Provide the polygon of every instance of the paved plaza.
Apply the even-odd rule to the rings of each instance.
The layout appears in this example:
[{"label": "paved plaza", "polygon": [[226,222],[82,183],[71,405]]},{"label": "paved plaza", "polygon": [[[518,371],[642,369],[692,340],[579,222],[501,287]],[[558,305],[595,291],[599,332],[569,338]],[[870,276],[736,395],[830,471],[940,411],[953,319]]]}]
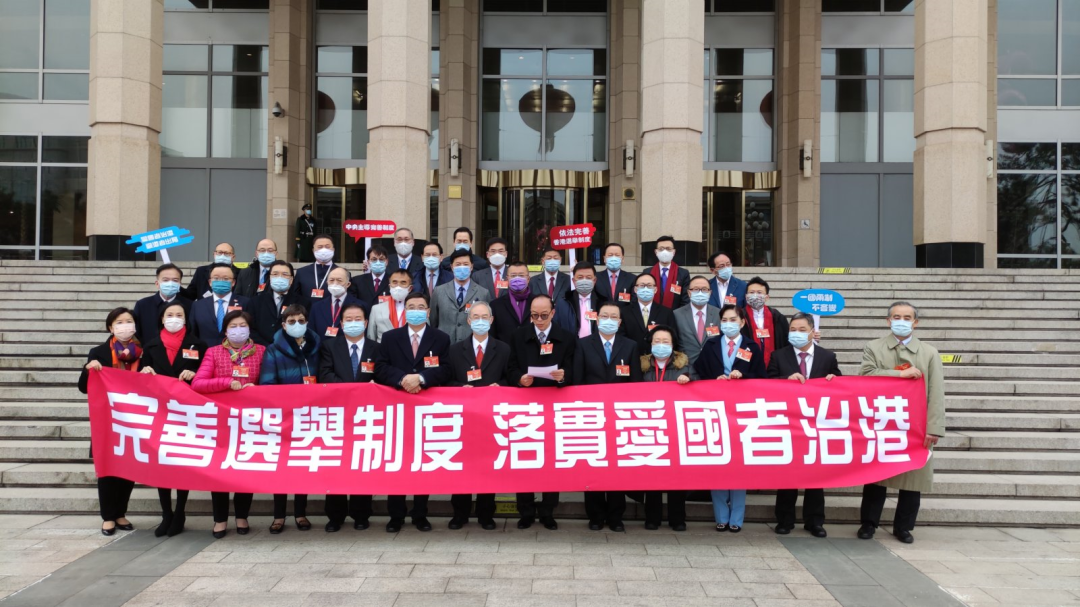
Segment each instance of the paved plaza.
[{"label": "paved plaza", "polygon": [[648,605],[824,606],[828,605],[917,606],[976,605],[1080,605],[1080,529],[920,527],[915,545],[903,545],[882,530],[874,541],[856,540],[854,526],[832,524],[828,540],[816,540],[798,530],[786,538],[775,535],[769,526],[749,523],[741,534],[716,533],[708,522],[690,523],[688,532],[646,531],[633,521],[625,533],[588,532],[585,521],[562,520],[558,531],[516,529],[513,519],[499,519],[500,530],[484,532],[474,523],[462,531],[446,530],[446,519],[434,518],[435,531],[423,534],[410,527],[397,534],[385,534],[377,516],[370,530],[327,534],[319,528],[303,533],[290,526],[280,535],[269,535],[267,517],[251,517],[252,534],[213,540],[208,517],[192,517],[184,534],[170,539],[153,537],[154,517],[132,516],[137,531],[102,537],[94,516],[2,515],[0,519],[0,602],[5,606],[137,606],[420,605],[535,606]]}]

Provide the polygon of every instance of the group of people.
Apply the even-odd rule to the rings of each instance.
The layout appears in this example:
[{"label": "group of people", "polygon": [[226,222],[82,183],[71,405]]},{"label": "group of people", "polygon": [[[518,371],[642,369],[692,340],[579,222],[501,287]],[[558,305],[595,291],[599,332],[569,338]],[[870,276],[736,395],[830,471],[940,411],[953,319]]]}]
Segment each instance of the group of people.
[{"label": "group of people", "polygon": [[[473,233],[465,227],[455,230],[451,255],[433,240],[416,252],[413,233],[407,227],[396,230],[392,252],[377,243],[369,248],[359,275],[336,263],[333,239],[319,234],[311,240],[313,264],[298,269],[278,257],[274,240],[259,241],[251,264],[242,270],[234,267],[235,251],[227,242],[216,245],[214,263],[198,268],[185,289],[181,268],[167,263],[156,269],[156,290],[131,308],[116,308],[106,318],[109,340],[91,350],[79,386],[85,392],[89,371],[106,367],[177,378],[201,393],[240,390],[252,385],[373,382],[415,394],[437,386],[512,386],[524,388],[640,382],[738,381],[743,379],[830,380],[841,374],[836,355],[820,345],[813,318],[800,312],[789,318],[769,304],[769,284],[757,276],[746,282],[733,275],[732,259],[721,251],[708,258],[712,276],[692,276],[674,262],[676,242],[666,235],[655,241],[656,264],[640,275],[622,270],[625,249],[615,242],[605,246],[603,270],[583,261],[563,273],[561,251],[545,250],[537,275],[522,261],[509,261],[507,241],[491,237],[481,257],[472,250]],[[919,311],[909,302],[897,302],[888,309],[889,334],[866,344],[859,374],[926,379],[928,402],[927,447],[944,434],[943,372],[937,350],[914,337]],[[910,544],[922,492],[932,488],[932,463],[923,468],[864,487],[859,538],[870,539],[879,525],[888,487],[901,489],[892,534]],[[103,534],[132,528],[125,516],[133,482],[104,476],[98,482]],[[371,495],[327,495],[325,531],[338,532],[350,516],[355,529],[367,529],[373,512]],[[625,491],[585,492],[589,529],[624,531]],[[668,524],[676,531],[686,530],[686,491],[647,491],[644,496],[646,530],[660,528],[666,495]],[[450,529],[462,529],[474,515],[483,529],[495,529],[495,495],[453,495]],[[520,530],[538,523],[554,531],[558,492],[516,494]],[[711,492],[717,531],[738,533],[744,525],[746,490],[724,489]],[[388,532],[400,531],[408,515],[417,529],[429,532],[428,495],[414,495],[410,512],[404,495],[388,496]],[[187,491],[160,488],[162,520],[155,534],[172,536],[184,529]],[[814,537],[825,537],[825,497],[821,488],[805,488],[802,523]],[[795,527],[798,489],[780,489],[776,496],[776,534],[789,534]],[[247,534],[252,494],[234,493],[231,498],[237,534]],[[226,535],[230,494],[213,492],[214,537]],[[292,514],[299,530],[310,530],[306,495],[295,495]],[[272,534],[285,530],[287,495],[275,495]],[[531,376],[530,367],[558,368],[547,377]]]}]

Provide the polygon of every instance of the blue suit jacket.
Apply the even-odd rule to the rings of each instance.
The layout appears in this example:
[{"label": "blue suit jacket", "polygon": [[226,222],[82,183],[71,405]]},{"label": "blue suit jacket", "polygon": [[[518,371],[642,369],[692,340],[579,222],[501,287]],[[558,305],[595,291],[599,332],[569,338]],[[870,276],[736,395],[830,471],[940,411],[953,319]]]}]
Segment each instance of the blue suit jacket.
[{"label": "blue suit jacket", "polygon": [[[694,364],[694,368],[701,380],[714,380],[724,375],[723,354],[722,350],[725,346],[726,338],[722,335],[708,339],[703,345],[701,352]],[[744,379],[764,379],[768,378],[762,349],[753,341],[743,338],[738,348],[749,350],[751,354],[750,361],[745,361],[736,357],[732,366],[732,371],[737,370],[741,372]]]},{"label": "blue suit jacket", "polygon": [[[191,320],[189,324],[194,330],[197,338],[208,346],[220,345],[224,337],[224,332],[218,330],[215,297],[207,297],[194,302],[191,309]],[[248,298],[232,294],[226,307],[226,315],[229,307],[240,307],[250,312]],[[250,329],[254,334],[254,326]]]},{"label": "blue suit jacket", "polygon": [[[320,338],[324,338],[328,327],[332,326],[341,329],[341,313],[334,323],[332,304],[334,298],[328,295],[321,299],[312,300],[310,319],[311,328]],[[365,302],[356,298],[347,292],[343,299],[342,308],[349,304],[359,304],[365,309],[365,319],[370,319],[370,306]]]},{"label": "blue suit jacket", "polygon": [[[428,271],[425,266],[420,272],[413,275],[413,283],[414,291],[428,295],[429,299],[432,297],[432,293],[428,291],[427,283]],[[436,278],[436,287],[453,280],[453,272],[439,268]]]},{"label": "blue suit jacket", "polygon": [[[728,293],[726,294],[737,298],[737,306],[741,308],[745,307],[745,297],[747,290],[747,283],[733,275],[729,280]],[[709,304],[721,309],[724,305],[720,298],[720,291],[718,283],[718,279],[714,277],[710,282],[711,294]]]},{"label": "blue suit jacket", "polygon": [[[415,373],[420,374],[424,379],[424,388],[431,388],[447,384],[452,378],[452,372],[449,360],[451,341],[446,333],[428,325],[425,330],[414,358],[410,338],[410,328],[406,326],[383,333],[376,361],[375,370],[376,381],[380,384],[400,389],[400,382],[407,375]],[[424,358],[430,355],[439,357],[439,367],[425,368]]]}]

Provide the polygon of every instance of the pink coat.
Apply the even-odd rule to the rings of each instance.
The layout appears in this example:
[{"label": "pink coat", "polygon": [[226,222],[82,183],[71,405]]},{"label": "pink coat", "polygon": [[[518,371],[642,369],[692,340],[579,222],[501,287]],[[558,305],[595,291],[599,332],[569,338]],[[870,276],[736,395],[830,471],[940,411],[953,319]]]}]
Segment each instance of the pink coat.
[{"label": "pink coat", "polygon": [[[196,376],[192,381],[192,389],[200,393],[213,393],[228,390],[233,379],[233,365],[228,352],[223,346],[219,345],[209,348],[206,352]],[[256,384],[259,376],[261,364],[265,348],[260,345],[255,345],[255,353],[244,359],[244,365],[248,370],[248,378],[237,378],[243,384]]]}]

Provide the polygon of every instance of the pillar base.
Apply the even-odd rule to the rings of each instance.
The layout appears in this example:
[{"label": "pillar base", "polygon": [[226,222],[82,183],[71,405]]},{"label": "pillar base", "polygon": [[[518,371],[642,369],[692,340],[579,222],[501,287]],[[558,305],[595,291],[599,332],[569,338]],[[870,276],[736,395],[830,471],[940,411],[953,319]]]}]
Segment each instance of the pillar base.
[{"label": "pillar base", "polygon": [[89,243],[89,258],[93,261],[157,261],[157,253],[135,253],[136,246],[125,243],[131,236],[119,235],[92,235],[88,237]]},{"label": "pillar base", "polygon": [[[673,262],[683,267],[693,267],[702,265],[699,260],[702,254],[702,243],[698,241],[676,240],[675,245],[676,253]],[[655,240],[640,243],[641,265],[649,267],[656,264],[658,261],[655,254],[656,244]]]},{"label": "pillar base", "polygon": [[921,268],[984,268],[984,243],[947,242],[945,243],[931,243],[916,245],[916,267]]}]

